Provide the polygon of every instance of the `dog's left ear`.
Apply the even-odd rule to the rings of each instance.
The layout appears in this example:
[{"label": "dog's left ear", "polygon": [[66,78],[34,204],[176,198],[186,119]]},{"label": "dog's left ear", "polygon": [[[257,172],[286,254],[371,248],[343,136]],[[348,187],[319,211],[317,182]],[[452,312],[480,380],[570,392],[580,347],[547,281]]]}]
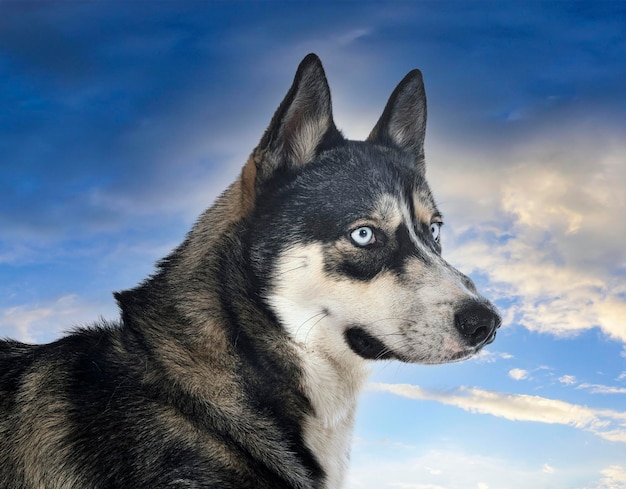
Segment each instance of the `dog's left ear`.
[{"label": "dog's left ear", "polygon": [[426,97],[422,74],[416,69],[408,73],[395,89],[390,97],[381,117],[367,139],[371,142],[396,147],[411,154],[415,159],[416,163],[423,169],[424,163],[424,143],[426,127],[427,111]]}]

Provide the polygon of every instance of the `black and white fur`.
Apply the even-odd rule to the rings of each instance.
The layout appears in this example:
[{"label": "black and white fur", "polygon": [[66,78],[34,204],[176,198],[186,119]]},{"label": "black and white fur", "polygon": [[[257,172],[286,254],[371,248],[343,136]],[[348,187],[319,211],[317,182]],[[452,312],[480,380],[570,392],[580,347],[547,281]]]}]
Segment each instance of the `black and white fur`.
[{"label": "black and white fur", "polygon": [[421,73],[414,69],[399,84],[366,142],[346,141],[333,122],[329,88],[319,59],[311,54],[302,61],[292,85],[241,174],[198,221],[183,243],[159,264],[156,273],[134,289],[115,294],[122,312],[119,322],[94,325],[47,345],[27,345],[7,340],[0,343],[0,488],[263,488],[334,489],[342,486],[347,466],[357,395],[367,376],[367,365],[375,359],[392,359],[429,364],[456,361],[469,357],[493,340],[500,320],[494,307],[478,293],[471,280],[442,260],[439,233],[442,220],[425,179],[423,150],[426,122],[426,100]]}]

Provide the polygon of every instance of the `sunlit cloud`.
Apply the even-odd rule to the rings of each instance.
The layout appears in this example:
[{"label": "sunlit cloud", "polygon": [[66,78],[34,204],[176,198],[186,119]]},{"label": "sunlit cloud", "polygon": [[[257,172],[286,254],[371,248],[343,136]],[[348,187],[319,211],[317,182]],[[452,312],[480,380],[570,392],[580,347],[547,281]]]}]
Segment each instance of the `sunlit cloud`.
[{"label": "sunlit cloud", "polygon": [[626,489],[626,469],[619,465],[612,465],[601,471],[602,477],[598,484],[591,489]]},{"label": "sunlit cloud", "polygon": [[626,413],[607,409],[593,409],[585,406],[573,404],[564,401],[537,396],[505,393],[470,387],[459,387],[451,391],[441,391],[433,389],[426,389],[416,385],[372,383],[368,386],[371,390],[387,392],[410,399],[430,400],[457,407],[472,413],[492,415],[513,421],[522,421],[565,425],[593,433],[609,441],[626,443]]},{"label": "sunlit cloud", "polygon": [[[626,167],[623,163],[626,147],[614,133],[592,143],[588,138],[600,136],[586,134],[579,127],[570,127],[554,133],[549,141],[541,133],[505,154],[494,150],[492,154],[482,154],[480,163],[473,157],[435,146],[435,156],[447,162],[429,166],[445,214],[452,220],[451,232],[443,238],[452,240],[448,249],[444,242],[444,253],[450,261],[464,271],[487,277],[489,296],[509,301],[504,313],[506,323],[517,323],[532,331],[566,337],[598,327],[610,339],[626,342],[626,287],[622,278],[626,272],[626,252],[624,248],[626,200],[622,185],[626,180]],[[454,179],[444,177],[451,173],[455,175]]]}]

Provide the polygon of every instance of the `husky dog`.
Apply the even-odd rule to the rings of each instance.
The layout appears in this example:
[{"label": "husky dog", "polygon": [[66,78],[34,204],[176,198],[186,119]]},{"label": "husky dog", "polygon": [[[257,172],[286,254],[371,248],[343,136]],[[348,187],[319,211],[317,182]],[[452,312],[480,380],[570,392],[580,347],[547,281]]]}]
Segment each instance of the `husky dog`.
[{"label": "husky dog", "polygon": [[293,84],[238,178],[199,219],[182,244],[159,264],[156,273],[134,289],[114,294],[121,310],[120,322],[95,324],[47,345],[27,345],[12,341],[0,341],[0,488],[109,489],[113,488],[328,489],[341,487],[347,467],[357,394],[363,385],[371,360],[388,359],[429,364],[465,360],[493,340],[501,321],[495,308],[479,294],[471,280],[442,259],[440,237],[442,220],[425,179],[424,152],[426,101],[421,72],[412,70],[394,90],[381,117],[365,142],[347,141],[333,123],[329,87],[319,59],[311,53],[299,65]]}]

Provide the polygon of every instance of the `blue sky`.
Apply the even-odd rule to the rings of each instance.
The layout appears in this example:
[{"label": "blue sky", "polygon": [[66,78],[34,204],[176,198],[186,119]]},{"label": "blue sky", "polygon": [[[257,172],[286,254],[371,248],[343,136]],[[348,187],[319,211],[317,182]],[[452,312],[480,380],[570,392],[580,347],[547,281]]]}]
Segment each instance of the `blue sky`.
[{"label": "blue sky", "polygon": [[118,316],[110,291],[129,288],[153,271],[153,263],[179,243],[196,218],[236,176],[288,88],[300,59],[315,51],[323,61],[332,88],[336,123],[349,138],[366,137],[396,84],[412,68],[423,70],[430,105],[426,147],[428,179],[447,221],[442,236],[446,259],[472,276],[501,309],[506,321],[495,343],[476,359],[452,365],[429,367],[390,363],[377,365],[360,404],[348,488],[462,489],[612,489],[626,486],[626,192],[626,2],[389,2],[381,3],[40,1],[0,1],[0,334],[31,342],[49,342],[77,324]]}]

